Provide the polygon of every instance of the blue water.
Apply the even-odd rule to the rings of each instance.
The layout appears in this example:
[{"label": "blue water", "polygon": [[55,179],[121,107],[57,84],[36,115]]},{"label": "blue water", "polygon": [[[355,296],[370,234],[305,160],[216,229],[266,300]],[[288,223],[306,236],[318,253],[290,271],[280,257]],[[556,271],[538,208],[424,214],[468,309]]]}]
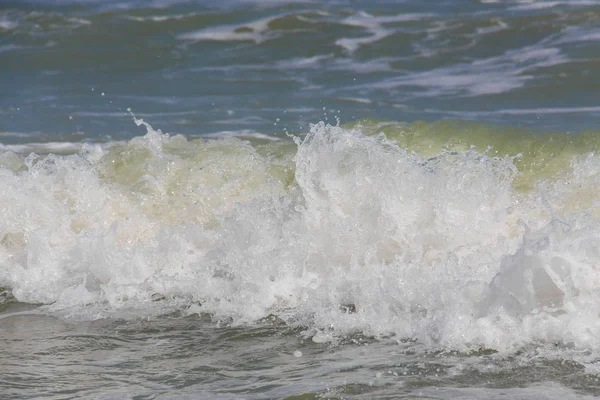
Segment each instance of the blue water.
[{"label": "blue water", "polygon": [[574,132],[597,128],[600,118],[598,85],[598,7],[596,1],[439,1],[365,2],[239,1],[207,2],[177,1],[117,1],[3,1],[0,13],[0,84],[3,88],[0,99],[4,142],[74,140],[102,140],[129,138],[144,132],[133,128],[125,109],[150,117],[167,132],[198,135],[245,131],[281,135],[284,129],[298,131],[332,113],[346,123],[359,118],[379,118],[397,121],[465,119],[542,131]]}]

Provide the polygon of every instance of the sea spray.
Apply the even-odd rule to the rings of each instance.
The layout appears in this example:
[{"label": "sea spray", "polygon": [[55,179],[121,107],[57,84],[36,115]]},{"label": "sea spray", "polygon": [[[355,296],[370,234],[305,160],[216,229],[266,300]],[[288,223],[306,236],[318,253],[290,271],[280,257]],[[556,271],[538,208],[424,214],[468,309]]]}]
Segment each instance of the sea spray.
[{"label": "sea spray", "polygon": [[525,189],[514,184],[524,173],[517,154],[501,154],[492,149],[446,147],[425,155],[387,133],[363,135],[361,127],[340,127],[318,123],[294,146],[286,142],[253,142],[236,139],[195,139],[165,135],[146,124],[147,135],[109,147],[86,145],[80,153],[64,156],[3,153],[0,232],[0,285],[20,302],[45,303],[47,311],[84,319],[153,315],[175,310],[212,315],[214,319],[233,324],[252,324],[269,316],[301,329],[316,342],[356,333],[413,340],[433,348],[468,350],[482,348],[513,351],[528,343],[564,344],[582,349],[598,349],[600,303],[597,299],[599,234],[594,190],[600,166],[595,154],[574,152],[569,165]]}]

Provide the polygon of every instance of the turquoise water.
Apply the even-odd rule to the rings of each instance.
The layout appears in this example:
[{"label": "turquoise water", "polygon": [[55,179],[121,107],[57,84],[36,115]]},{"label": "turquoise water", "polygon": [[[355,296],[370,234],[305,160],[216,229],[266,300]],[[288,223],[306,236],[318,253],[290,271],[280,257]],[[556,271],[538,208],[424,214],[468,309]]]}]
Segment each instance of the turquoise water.
[{"label": "turquoise water", "polygon": [[600,159],[597,155],[600,120],[598,22],[600,6],[596,1],[337,1],[333,2],[273,1],[38,1],[0,3],[0,248],[0,398],[270,399],[473,398],[594,398],[600,394],[599,206]]}]

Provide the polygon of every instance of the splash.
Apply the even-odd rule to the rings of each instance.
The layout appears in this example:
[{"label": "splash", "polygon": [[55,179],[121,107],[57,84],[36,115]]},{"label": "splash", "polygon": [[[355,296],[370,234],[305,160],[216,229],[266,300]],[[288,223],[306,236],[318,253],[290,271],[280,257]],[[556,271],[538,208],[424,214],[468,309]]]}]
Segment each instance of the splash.
[{"label": "splash", "polygon": [[[0,155],[0,205],[0,285],[4,299],[46,304],[45,310],[88,319],[179,311],[210,314],[217,320],[246,325],[271,316],[301,329],[316,342],[356,333],[415,340],[432,348],[468,350],[481,347],[511,352],[529,343],[562,344],[582,349],[598,349],[600,303],[597,299],[599,233],[596,211],[600,161],[595,155],[565,147],[545,165],[534,150],[519,155],[502,148],[494,149],[457,145],[443,129],[436,140],[446,140],[446,146],[432,146],[433,138],[416,129],[391,132],[386,126],[339,127],[318,123],[298,142],[251,142],[234,138],[190,140],[161,133],[142,120],[134,120],[149,132],[143,137],[105,147],[87,145],[73,155],[22,156],[6,151]],[[537,163],[539,176],[523,167]]]}]

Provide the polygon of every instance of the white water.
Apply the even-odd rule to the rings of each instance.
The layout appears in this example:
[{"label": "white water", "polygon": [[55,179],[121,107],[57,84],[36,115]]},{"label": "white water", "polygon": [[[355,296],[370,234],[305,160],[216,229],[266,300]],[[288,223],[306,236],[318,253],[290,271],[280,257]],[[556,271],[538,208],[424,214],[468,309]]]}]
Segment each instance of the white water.
[{"label": "white water", "polygon": [[600,160],[591,154],[573,160],[573,172],[524,194],[510,185],[517,172],[511,157],[495,158],[476,151],[442,154],[426,160],[379,136],[373,137],[320,123],[294,148],[279,142],[256,145],[237,139],[189,141],[180,136],[170,137],[148,127],[148,135],[111,148],[85,145],[80,153],[71,156],[21,157],[8,151],[0,154],[0,286],[10,287],[18,301],[47,303],[46,311],[84,319],[155,314],[175,309],[211,313],[216,319],[235,324],[251,323],[271,315],[305,329],[305,335],[316,342],[329,341],[346,334],[395,335],[399,339],[415,339],[429,348],[468,350],[483,347],[509,353],[533,342],[595,352],[600,349],[599,296],[600,230],[594,212]]}]

